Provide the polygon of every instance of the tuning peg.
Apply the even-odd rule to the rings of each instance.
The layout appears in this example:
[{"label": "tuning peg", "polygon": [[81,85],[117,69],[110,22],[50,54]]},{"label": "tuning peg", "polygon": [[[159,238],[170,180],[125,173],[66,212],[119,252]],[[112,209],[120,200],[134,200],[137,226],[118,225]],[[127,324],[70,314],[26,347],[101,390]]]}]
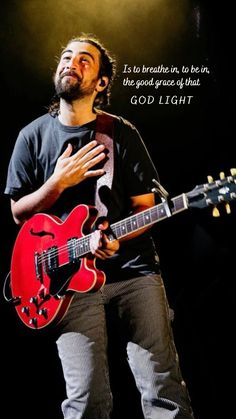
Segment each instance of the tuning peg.
[{"label": "tuning peg", "polygon": [[225,205],[226,213],[229,214],[231,213],[231,209],[229,203],[225,203]]},{"label": "tuning peg", "polygon": [[225,173],[224,172],[220,172],[219,176],[221,180],[225,179]]},{"label": "tuning peg", "polygon": [[230,172],[232,176],[236,175],[236,168],[232,168],[231,167]]},{"label": "tuning peg", "polygon": [[220,217],[220,213],[217,207],[215,205],[212,211],[212,216],[215,217]]},{"label": "tuning peg", "polygon": [[208,183],[212,183],[213,181],[213,177],[208,175],[207,177]]}]

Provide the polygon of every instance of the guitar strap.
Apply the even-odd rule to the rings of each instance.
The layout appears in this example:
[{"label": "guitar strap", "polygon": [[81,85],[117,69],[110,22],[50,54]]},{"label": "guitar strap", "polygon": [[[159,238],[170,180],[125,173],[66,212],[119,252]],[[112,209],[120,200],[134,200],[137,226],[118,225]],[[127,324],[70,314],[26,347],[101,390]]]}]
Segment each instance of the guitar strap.
[{"label": "guitar strap", "polygon": [[104,163],[103,168],[105,170],[105,174],[98,178],[96,186],[95,197],[95,206],[98,211],[98,216],[106,216],[108,211],[107,207],[109,200],[109,190],[111,190],[113,178],[114,168],[114,145],[113,141],[114,131],[114,121],[115,117],[110,114],[99,111],[97,111],[96,129],[95,138],[97,142],[105,145],[106,149],[107,156]]}]

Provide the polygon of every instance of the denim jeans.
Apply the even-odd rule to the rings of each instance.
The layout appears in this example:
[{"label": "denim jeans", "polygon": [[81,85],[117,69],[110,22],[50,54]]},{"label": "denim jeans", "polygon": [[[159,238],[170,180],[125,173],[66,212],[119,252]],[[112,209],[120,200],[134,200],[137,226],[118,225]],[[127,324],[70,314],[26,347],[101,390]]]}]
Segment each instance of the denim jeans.
[{"label": "denim jeans", "polygon": [[187,390],[180,371],[178,357],[173,339],[168,303],[161,275],[150,275],[105,285],[102,289],[94,293],[76,294],[66,315],[60,324],[61,333],[57,341],[59,356],[61,360],[66,387],[67,397],[62,404],[62,409],[65,419],[109,419],[112,408],[112,397],[109,380],[107,353],[107,333],[105,307],[107,303],[116,308],[116,313],[126,329],[127,343],[126,342],[127,359],[135,380],[138,389],[141,395],[142,410],[145,419],[189,419],[193,417]]}]

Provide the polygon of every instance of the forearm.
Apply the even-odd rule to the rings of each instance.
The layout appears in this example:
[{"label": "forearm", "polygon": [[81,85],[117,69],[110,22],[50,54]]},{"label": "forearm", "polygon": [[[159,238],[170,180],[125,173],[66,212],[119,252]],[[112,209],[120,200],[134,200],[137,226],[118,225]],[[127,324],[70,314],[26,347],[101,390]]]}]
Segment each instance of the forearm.
[{"label": "forearm", "polygon": [[11,201],[11,208],[14,221],[19,225],[22,224],[34,214],[40,212],[50,209],[57,200],[61,194],[63,190],[56,176],[52,175],[39,189],[21,198],[17,201]]}]

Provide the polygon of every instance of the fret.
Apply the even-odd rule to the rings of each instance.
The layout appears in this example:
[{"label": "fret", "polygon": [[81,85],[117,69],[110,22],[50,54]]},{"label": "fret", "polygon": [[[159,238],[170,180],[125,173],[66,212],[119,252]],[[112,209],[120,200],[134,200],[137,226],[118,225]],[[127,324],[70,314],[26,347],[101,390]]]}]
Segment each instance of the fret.
[{"label": "fret", "polygon": [[84,239],[84,252],[87,253],[90,251],[90,234],[88,237],[87,235]]},{"label": "fret", "polygon": [[84,241],[80,240],[79,245],[77,247],[77,251],[78,257],[82,256],[84,253],[84,249],[83,242]]},{"label": "fret", "polygon": [[129,233],[133,231],[132,224],[132,220],[128,218],[125,224],[126,224],[126,232]]},{"label": "fret", "polygon": [[140,224],[139,221],[136,216],[135,216],[131,218],[131,222],[132,228],[133,230],[131,231],[134,231],[139,228]]},{"label": "fret", "polygon": [[172,212],[174,214],[184,210],[188,208],[188,205],[187,198],[186,194],[182,194],[176,197],[171,199],[172,203],[173,203],[173,207]]},{"label": "fret", "polygon": [[122,224],[121,222],[121,228],[122,234],[127,234],[126,225],[125,220]]},{"label": "fret", "polygon": [[[167,211],[166,204],[162,203],[160,204],[155,208],[157,208],[157,212],[156,221],[158,221],[164,219],[168,217]],[[169,209],[168,210],[169,212]]]},{"label": "fret", "polygon": [[145,226],[150,224],[151,222],[150,210],[146,210],[143,215],[144,217]]},{"label": "fret", "polygon": [[132,216],[137,222],[137,226],[136,230],[137,229],[141,228],[145,226],[145,223],[144,212],[141,212],[137,214]]},{"label": "fret", "polygon": [[114,233],[117,238],[121,237],[122,235],[121,231],[120,224],[117,223],[115,226],[115,224],[112,226],[111,226]]},{"label": "fret", "polygon": [[158,217],[158,209],[157,207],[153,207],[150,209],[150,213],[151,221],[154,222],[155,222]]},{"label": "fret", "polygon": [[126,226],[124,221],[121,221],[116,223],[112,225],[111,226],[112,230],[114,230],[116,237],[119,238],[125,236],[127,234],[126,230]]}]

